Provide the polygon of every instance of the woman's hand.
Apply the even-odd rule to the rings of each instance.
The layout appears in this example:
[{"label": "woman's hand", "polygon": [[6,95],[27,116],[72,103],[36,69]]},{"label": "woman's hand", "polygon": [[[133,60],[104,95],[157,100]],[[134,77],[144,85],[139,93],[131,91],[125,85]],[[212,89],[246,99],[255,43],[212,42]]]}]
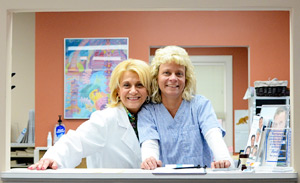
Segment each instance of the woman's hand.
[{"label": "woman's hand", "polygon": [[55,170],[58,168],[57,162],[51,159],[45,158],[46,159],[41,159],[39,162],[32,165],[28,167],[28,169],[33,170],[46,170],[48,167]]},{"label": "woman's hand", "polygon": [[141,164],[141,169],[152,170],[153,170],[158,167],[161,167],[162,166],[162,162],[160,160],[156,160],[155,158],[151,156],[151,157],[148,158],[144,160]]},{"label": "woman's hand", "polygon": [[221,160],[219,161],[215,161],[211,163],[211,168],[229,168],[231,164],[229,160]]}]

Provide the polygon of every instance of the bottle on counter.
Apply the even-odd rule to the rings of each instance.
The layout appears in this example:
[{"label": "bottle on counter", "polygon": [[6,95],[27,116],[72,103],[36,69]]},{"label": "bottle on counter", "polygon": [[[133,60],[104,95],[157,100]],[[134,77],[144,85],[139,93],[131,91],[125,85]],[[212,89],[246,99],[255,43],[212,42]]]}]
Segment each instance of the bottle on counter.
[{"label": "bottle on counter", "polygon": [[240,154],[239,157],[241,162],[241,166],[240,167],[241,171],[243,171],[247,169],[247,168],[246,164],[249,157],[249,154]]},{"label": "bottle on counter", "polygon": [[59,138],[65,134],[65,126],[66,125],[62,124],[61,115],[59,115],[58,124],[55,125],[54,130],[54,145],[59,139]]},{"label": "bottle on counter", "polygon": [[48,132],[47,141],[47,148],[50,148],[52,145],[52,136],[50,131]]}]

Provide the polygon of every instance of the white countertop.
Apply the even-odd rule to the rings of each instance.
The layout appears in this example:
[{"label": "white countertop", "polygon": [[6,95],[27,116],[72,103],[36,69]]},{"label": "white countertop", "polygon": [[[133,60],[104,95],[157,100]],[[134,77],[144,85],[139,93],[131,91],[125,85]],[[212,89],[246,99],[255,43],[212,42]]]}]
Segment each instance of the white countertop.
[{"label": "white countertop", "polygon": [[231,182],[241,182],[248,181],[258,183],[261,179],[265,182],[297,182],[298,174],[295,172],[284,173],[272,172],[261,172],[259,173],[255,172],[227,171],[212,171],[211,169],[207,169],[207,174],[203,175],[195,174],[179,174],[157,175],[152,173],[154,172],[150,170],[132,169],[65,169],[53,170],[49,169],[42,171],[23,169],[12,169],[7,171],[1,172],[1,178],[3,182],[73,182],[102,182],[100,181],[109,182],[154,182],[152,181],[159,182],[189,182],[193,181],[200,182]]}]

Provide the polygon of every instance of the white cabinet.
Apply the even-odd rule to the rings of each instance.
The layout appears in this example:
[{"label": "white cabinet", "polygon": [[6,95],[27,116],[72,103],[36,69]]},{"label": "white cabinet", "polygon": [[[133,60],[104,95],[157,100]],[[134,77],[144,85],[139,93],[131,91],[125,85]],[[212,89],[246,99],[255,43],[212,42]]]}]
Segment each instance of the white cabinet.
[{"label": "white cabinet", "polygon": [[26,168],[30,165],[33,164],[34,158],[34,150],[35,144],[21,143],[11,143],[11,168]]}]

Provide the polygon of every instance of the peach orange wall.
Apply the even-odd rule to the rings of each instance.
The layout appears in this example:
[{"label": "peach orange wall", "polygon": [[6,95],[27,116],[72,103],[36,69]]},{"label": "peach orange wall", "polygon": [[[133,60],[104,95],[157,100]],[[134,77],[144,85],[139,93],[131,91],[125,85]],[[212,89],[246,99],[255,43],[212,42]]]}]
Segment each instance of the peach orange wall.
[{"label": "peach orange wall", "polygon": [[[284,80],[289,80],[289,11],[200,11],[136,12],[123,12],[90,12],[54,13],[36,13],[36,103],[36,146],[46,146],[47,131],[52,131],[57,120],[57,114],[63,114],[63,100],[64,102],[63,89],[63,67],[64,51],[63,42],[64,38],[120,37],[129,37],[129,57],[148,60],[150,46],[170,45],[191,46],[213,46],[222,47],[224,46],[235,47],[245,46],[250,48],[249,56],[250,82],[251,86],[255,80],[264,80],[275,77]],[[63,120],[68,129],[75,129],[85,120]]]}]

